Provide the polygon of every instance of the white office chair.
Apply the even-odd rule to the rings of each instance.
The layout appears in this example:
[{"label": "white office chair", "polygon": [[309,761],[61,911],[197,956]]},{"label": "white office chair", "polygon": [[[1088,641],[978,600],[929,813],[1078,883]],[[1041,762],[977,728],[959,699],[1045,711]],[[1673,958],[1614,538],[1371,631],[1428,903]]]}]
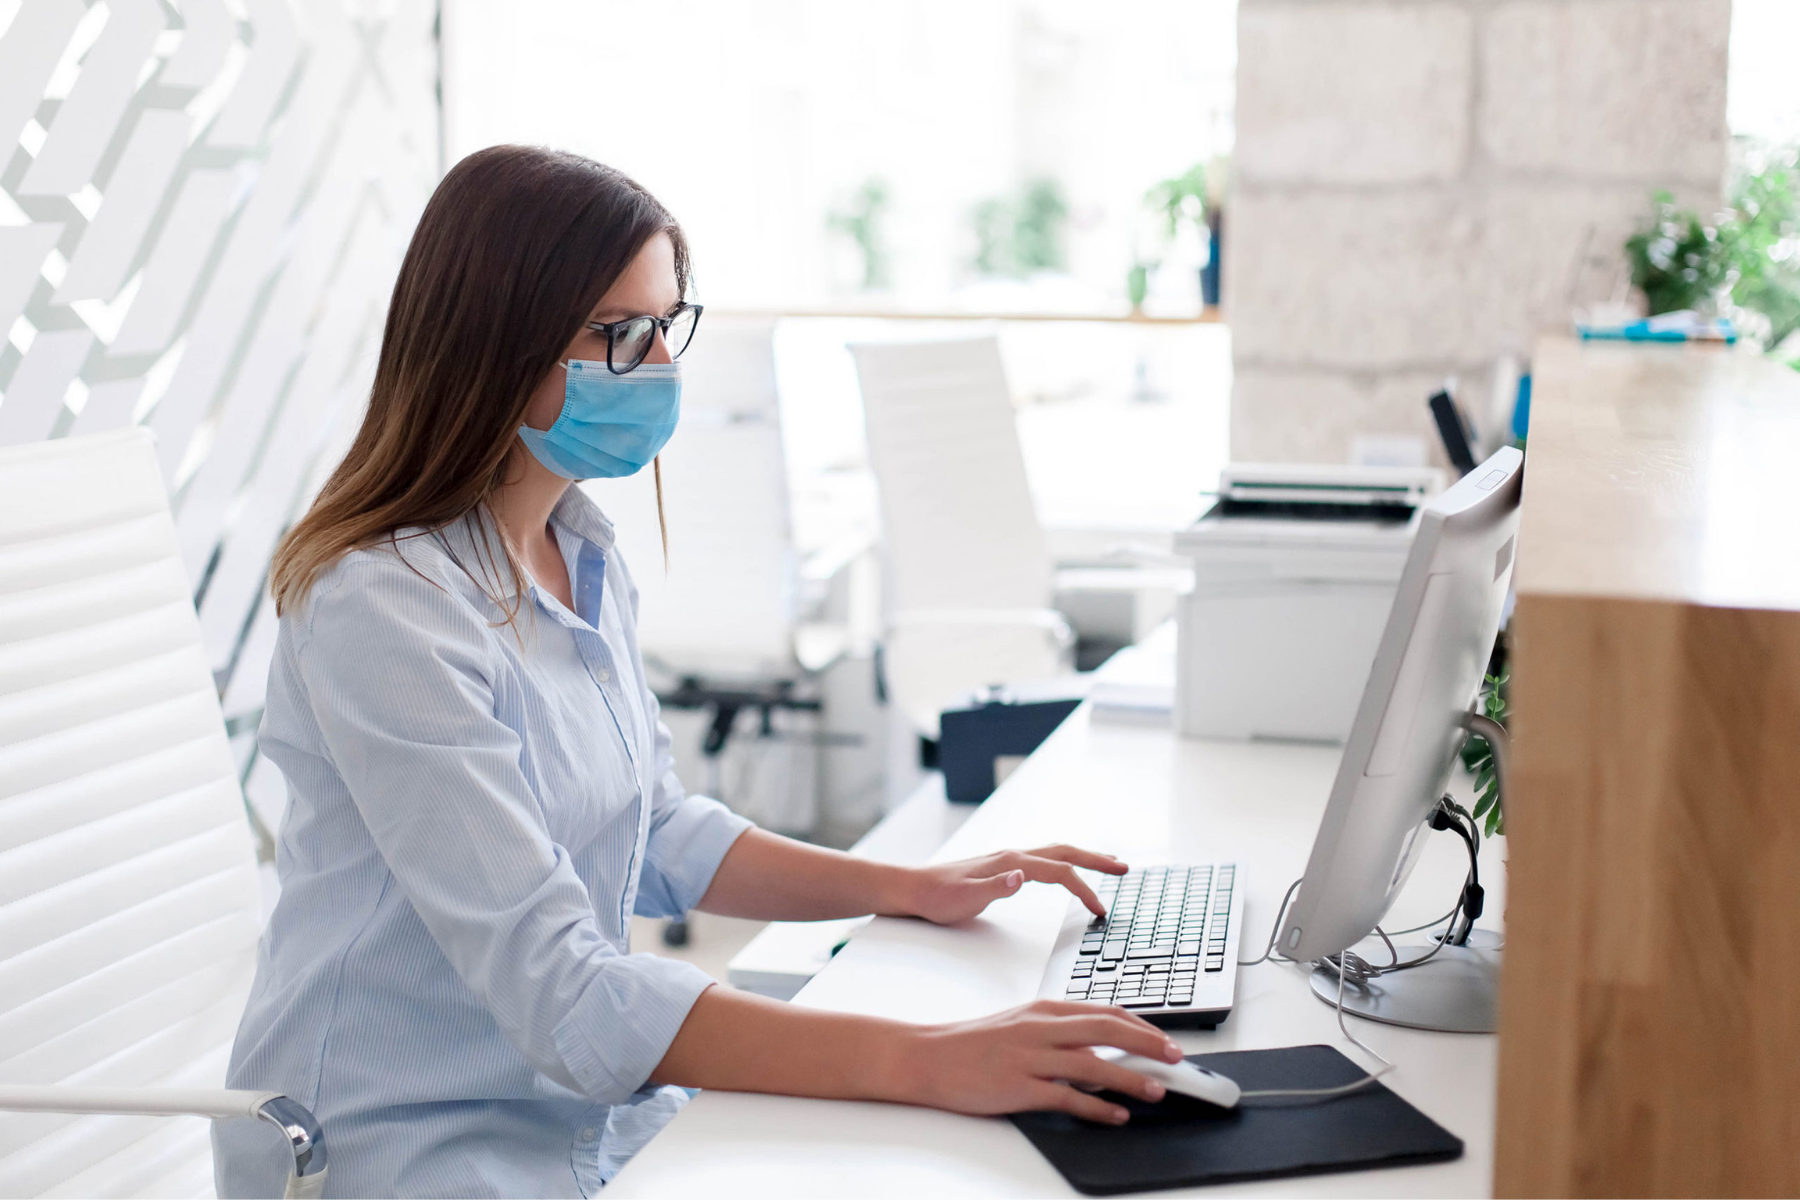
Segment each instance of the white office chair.
[{"label": "white office chair", "polygon": [[[738,713],[760,711],[759,696],[784,720],[809,725],[818,701],[808,694],[812,680],[847,649],[847,629],[801,621],[801,584],[791,522],[789,486],[779,413],[771,319],[707,318],[683,364],[682,421],[661,457],[664,503],[671,538],[666,569],[658,530],[653,473],[582,484],[611,519],[640,592],[639,642],[665,706],[705,710],[711,723],[702,746],[704,777],[689,780],[768,827],[809,831],[817,821],[817,747],[810,738],[732,743],[731,755],[746,768],[726,773],[721,762]],[[724,774],[739,776],[745,787],[724,787]]]},{"label": "white office chair", "polygon": [[879,484],[886,565],[887,610],[884,667],[891,696],[922,734],[935,738],[941,709],[985,685],[1038,683],[1068,673],[1073,636],[1067,621],[1049,606],[1053,584],[1052,564],[1032,501],[997,342],[990,338],[852,345],[861,387],[871,462]]},{"label": "white office chair", "polygon": [[614,522],[621,548],[632,566],[641,597],[638,637],[644,652],[680,671],[695,666],[714,676],[751,681],[794,671],[796,666],[797,576],[776,385],[771,320],[706,318],[691,352],[683,357],[682,422],[661,457],[665,509],[672,537],[666,572],[657,522],[653,473],[647,470],[629,478],[593,480],[581,485]]},{"label": "white office chair", "polygon": [[256,865],[236,778],[150,434],[135,429],[0,450],[0,1196],[212,1195],[208,1125],[167,1121],[168,1115],[263,1119],[284,1129],[295,1157],[288,1195],[318,1196],[324,1186],[326,1155],[318,1125],[302,1106],[276,1093],[226,1090],[220,1084],[255,966],[260,910]]}]

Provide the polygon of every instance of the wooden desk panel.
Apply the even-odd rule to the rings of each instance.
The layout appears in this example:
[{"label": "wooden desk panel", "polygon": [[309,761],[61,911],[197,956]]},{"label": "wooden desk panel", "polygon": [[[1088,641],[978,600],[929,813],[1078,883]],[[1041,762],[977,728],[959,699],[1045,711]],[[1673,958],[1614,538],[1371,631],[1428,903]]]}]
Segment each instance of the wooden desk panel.
[{"label": "wooden desk panel", "polygon": [[[1583,348],[1557,343],[1540,352],[1520,544],[1520,599],[1514,622],[1515,775],[1508,816],[1510,869],[1494,1188],[1499,1195],[1790,1195],[1800,1193],[1800,614],[1800,518],[1790,471],[1758,464],[1800,454],[1800,437],[1773,455],[1735,440],[1800,420],[1800,377],[1737,355]],[[1762,562],[1741,561],[1742,540],[1721,525],[1721,505],[1739,518],[1753,505]],[[1622,380],[1660,413],[1633,419]]]},{"label": "wooden desk panel", "polygon": [[1664,599],[1715,605],[1800,610],[1800,373],[1734,348],[1577,342],[1559,338],[1540,341],[1534,361],[1534,387],[1517,584],[1519,593]]}]

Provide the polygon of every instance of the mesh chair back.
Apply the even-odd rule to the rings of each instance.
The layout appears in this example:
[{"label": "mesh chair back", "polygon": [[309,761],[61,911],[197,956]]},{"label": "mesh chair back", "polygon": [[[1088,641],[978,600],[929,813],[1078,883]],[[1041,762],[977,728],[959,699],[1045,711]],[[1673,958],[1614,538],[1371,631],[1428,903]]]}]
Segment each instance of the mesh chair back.
[{"label": "mesh chair back", "polygon": [[[135,430],[0,449],[0,1084],[222,1087],[225,1063],[253,973],[260,917],[255,859],[235,772],[150,436]],[[211,1194],[207,1123],[200,1120],[0,1113],[0,1195]]]}]

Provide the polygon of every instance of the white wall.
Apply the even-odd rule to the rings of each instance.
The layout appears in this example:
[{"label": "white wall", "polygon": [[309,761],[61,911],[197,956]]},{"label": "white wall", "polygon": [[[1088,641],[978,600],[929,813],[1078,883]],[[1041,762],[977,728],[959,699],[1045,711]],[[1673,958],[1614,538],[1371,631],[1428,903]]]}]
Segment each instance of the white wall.
[{"label": "white wall", "polygon": [[1732,134],[1777,143],[1800,142],[1800,82],[1796,75],[1794,56],[1796,47],[1800,47],[1800,4],[1790,0],[1733,0],[1731,22],[1729,116]]},{"label": "white wall", "polygon": [[1650,192],[1663,187],[1702,210],[1718,202],[1726,158],[1725,96],[1731,0],[1244,0],[1240,12],[1236,171],[1227,227],[1227,293],[1234,348],[1232,455],[1240,459],[1344,461],[1358,435],[1416,435],[1438,455],[1425,398],[1450,373],[1480,383],[1499,354],[1527,355],[1539,331],[1567,329],[1576,305],[1606,296],[1622,282],[1622,242],[1648,212]]}]

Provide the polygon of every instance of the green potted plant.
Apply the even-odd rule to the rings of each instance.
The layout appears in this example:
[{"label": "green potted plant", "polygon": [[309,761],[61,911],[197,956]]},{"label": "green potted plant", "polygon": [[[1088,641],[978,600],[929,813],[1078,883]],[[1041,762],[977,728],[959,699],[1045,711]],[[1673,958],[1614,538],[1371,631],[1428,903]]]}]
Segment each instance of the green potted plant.
[{"label": "green potted plant", "polygon": [[847,200],[827,215],[826,222],[828,230],[848,237],[856,247],[861,261],[861,289],[867,291],[885,287],[890,283],[889,260],[885,239],[885,217],[889,199],[887,185],[880,178],[870,178]]},{"label": "green potted plant", "polygon": [[1783,346],[1800,328],[1800,154],[1793,146],[1748,150],[1729,188],[1729,205],[1709,224],[1693,211],[1678,208],[1668,191],[1655,193],[1650,220],[1625,242],[1632,283],[1644,295],[1649,316],[1689,309],[1706,314],[1721,310],[1771,351],[1786,353]]},{"label": "green potted plant", "polygon": [[1035,272],[1062,270],[1066,264],[1064,239],[1069,207],[1060,186],[1053,180],[1044,178],[1027,182],[1014,198],[990,198],[977,204],[970,215],[977,245],[973,266],[979,274],[993,277],[1022,278]]},{"label": "green potted plant", "polygon": [[[1477,734],[1469,737],[1462,748],[1461,757],[1464,766],[1475,778],[1475,801],[1471,819],[1485,822],[1485,835],[1491,837],[1505,834],[1504,814],[1499,780],[1492,749],[1487,740]],[[1485,675],[1480,698],[1481,713],[1504,727],[1508,713],[1509,674],[1501,667],[1502,675]]]},{"label": "green potted plant", "polygon": [[[1144,194],[1143,205],[1155,223],[1157,239],[1164,251],[1176,242],[1183,227],[1191,227],[1208,253],[1206,263],[1198,269],[1202,303],[1210,307],[1219,304],[1220,208],[1209,194],[1209,174],[1206,165],[1197,163],[1182,174],[1155,183]],[[1140,260],[1130,268],[1127,288],[1135,311],[1148,291],[1148,272],[1162,264],[1159,256]]]}]

